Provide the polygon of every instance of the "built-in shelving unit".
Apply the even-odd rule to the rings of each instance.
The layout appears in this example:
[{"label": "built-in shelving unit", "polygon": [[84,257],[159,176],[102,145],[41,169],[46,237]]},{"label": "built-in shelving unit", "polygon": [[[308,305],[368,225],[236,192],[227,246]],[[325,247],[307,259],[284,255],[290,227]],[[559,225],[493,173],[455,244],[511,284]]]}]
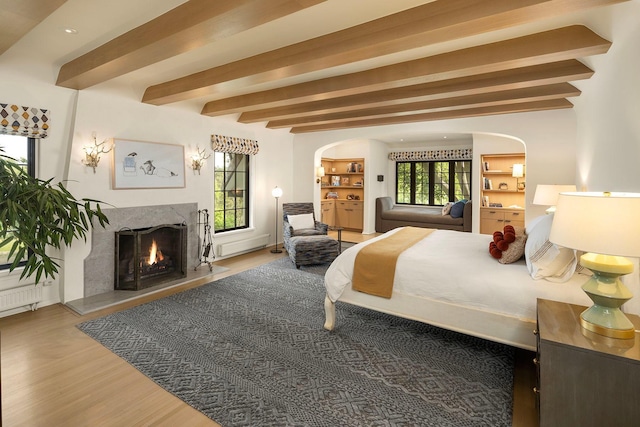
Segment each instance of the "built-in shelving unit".
[{"label": "built-in shelving unit", "polygon": [[[525,181],[526,175],[525,162],[526,158],[524,153],[515,153],[511,154],[482,155],[480,186],[481,186],[480,232],[484,234],[491,234],[495,231],[500,231],[508,224],[524,227],[525,221],[525,203],[526,185]],[[522,167],[522,176],[514,177],[514,166],[517,170]]]},{"label": "built-in shelving unit", "polygon": [[337,159],[323,158],[321,166],[325,169],[325,176],[321,178],[321,209],[322,221],[334,227],[340,227],[351,230],[362,231],[363,225],[364,191],[364,158]]}]

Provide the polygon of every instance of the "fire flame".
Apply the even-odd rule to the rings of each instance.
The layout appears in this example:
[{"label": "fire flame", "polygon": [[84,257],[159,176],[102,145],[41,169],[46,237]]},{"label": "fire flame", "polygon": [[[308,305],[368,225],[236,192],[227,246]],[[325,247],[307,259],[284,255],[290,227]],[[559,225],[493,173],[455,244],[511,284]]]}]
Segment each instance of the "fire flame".
[{"label": "fire flame", "polygon": [[162,252],[158,249],[157,244],[155,240],[153,240],[150,248],[149,255],[149,260],[147,264],[152,265],[163,260],[164,258]]}]

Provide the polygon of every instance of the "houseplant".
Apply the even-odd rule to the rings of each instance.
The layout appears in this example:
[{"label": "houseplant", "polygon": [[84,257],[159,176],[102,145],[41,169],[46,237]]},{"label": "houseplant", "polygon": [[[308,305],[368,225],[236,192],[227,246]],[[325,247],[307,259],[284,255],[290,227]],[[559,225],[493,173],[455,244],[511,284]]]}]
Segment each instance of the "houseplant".
[{"label": "houseplant", "polygon": [[64,245],[69,246],[73,240],[81,238],[86,239],[86,233],[92,226],[93,217],[104,227],[108,222],[108,218],[102,212],[98,201],[91,199],[76,199],[65,187],[63,183],[52,185],[52,179],[45,181],[31,176],[11,158],[5,155],[0,148],[0,247],[10,247],[8,258],[10,263],[9,271],[13,271],[27,257],[20,279],[35,275],[35,282],[39,282],[42,276],[54,278],[58,272],[59,264],[47,252],[48,247],[59,249]]}]

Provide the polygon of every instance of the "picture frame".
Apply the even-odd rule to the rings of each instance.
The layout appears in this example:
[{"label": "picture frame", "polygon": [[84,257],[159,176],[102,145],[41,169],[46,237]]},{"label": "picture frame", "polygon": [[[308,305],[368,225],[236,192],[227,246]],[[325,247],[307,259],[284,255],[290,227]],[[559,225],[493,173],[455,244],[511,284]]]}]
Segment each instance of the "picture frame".
[{"label": "picture frame", "polygon": [[180,145],[119,139],[115,138],[111,140],[113,145],[112,168],[112,189],[142,189],[185,188],[185,167],[184,146]]}]

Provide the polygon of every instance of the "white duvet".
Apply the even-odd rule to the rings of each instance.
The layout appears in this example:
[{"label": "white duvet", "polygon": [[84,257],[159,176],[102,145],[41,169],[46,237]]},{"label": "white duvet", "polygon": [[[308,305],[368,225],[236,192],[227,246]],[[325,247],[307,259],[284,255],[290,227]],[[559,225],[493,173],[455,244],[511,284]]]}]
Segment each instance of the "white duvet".
[{"label": "white duvet", "polygon": [[[424,297],[463,306],[467,306],[535,321],[536,317],[536,299],[541,298],[589,306],[592,302],[580,288],[589,277],[577,273],[565,284],[532,279],[527,270],[524,259],[512,264],[502,264],[490,256],[488,249],[492,236],[448,230],[436,230],[427,237],[403,252],[398,258],[395,275],[393,294],[400,293],[411,296]],[[346,249],[330,266],[325,276],[325,285],[328,297],[334,302],[338,300],[347,286],[351,286],[354,262],[357,252],[363,247],[398,231],[396,229],[375,238]]]}]

